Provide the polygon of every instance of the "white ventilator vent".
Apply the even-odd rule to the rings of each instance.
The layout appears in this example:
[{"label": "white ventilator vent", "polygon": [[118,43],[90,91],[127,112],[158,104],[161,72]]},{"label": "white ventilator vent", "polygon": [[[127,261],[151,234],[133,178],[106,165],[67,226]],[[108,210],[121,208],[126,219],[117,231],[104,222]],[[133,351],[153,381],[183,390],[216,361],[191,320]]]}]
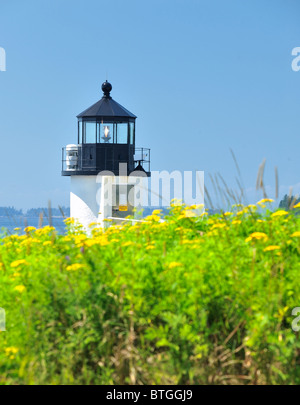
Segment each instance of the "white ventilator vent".
[{"label": "white ventilator vent", "polygon": [[78,145],[72,144],[70,144],[66,146],[66,169],[69,170],[77,170],[78,166]]}]

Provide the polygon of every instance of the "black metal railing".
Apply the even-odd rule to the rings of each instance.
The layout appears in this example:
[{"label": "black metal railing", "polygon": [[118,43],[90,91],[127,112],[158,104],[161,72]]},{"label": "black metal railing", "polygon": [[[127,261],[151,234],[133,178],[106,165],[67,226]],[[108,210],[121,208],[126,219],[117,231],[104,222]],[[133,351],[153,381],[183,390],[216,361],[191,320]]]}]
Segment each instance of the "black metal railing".
[{"label": "black metal railing", "polygon": [[145,171],[148,173],[150,173],[150,149],[141,147],[142,148],[135,148],[134,159],[135,167],[140,163]]},{"label": "black metal railing", "polygon": [[119,164],[123,163],[127,163],[127,170],[130,172],[136,168],[140,164],[147,173],[150,173],[150,148],[136,148],[132,145],[128,145],[128,151],[126,147],[127,159],[121,159],[120,150],[116,147],[107,148],[100,145],[92,145],[80,144],[78,145],[69,145],[63,148],[62,149],[62,171],[64,175],[79,174],[82,172],[98,172],[104,170],[111,171],[115,173],[119,173]]}]

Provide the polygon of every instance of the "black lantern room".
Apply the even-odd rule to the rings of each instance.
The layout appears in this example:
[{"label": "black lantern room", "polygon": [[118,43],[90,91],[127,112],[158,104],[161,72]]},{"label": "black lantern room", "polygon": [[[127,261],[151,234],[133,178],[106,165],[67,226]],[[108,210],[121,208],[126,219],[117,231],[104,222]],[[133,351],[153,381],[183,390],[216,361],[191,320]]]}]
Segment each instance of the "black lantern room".
[{"label": "black lantern room", "polygon": [[[77,175],[97,175],[99,172],[106,171],[112,172],[116,176],[121,175],[138,174],[142,172],[150,177],[150,149],[146,148],[136,148],[135,143],[135,122],[137,117],[111,98],[112,85],[107,81],[102,84],[103,97],[96,103],[77,116],[78,120],[78,137],[77,144],[71,144],[63,148],[62,169],[62,175],[66,176]],[[124,166],[128,172],[124,173]],[[120,166],[122,169],[120,173]]]}]

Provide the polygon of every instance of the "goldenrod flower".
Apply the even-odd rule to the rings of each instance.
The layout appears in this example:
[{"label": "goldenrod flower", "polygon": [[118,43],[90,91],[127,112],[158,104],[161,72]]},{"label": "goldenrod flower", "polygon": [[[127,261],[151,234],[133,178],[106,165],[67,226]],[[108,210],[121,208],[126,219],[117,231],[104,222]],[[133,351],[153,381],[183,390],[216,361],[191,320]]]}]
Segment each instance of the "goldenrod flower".
[{"label": "goldenrod flower", "polygon": [[227,226],[225,223],[217,223],[213,225],[211,229],[212,230],[216,228],[223,228]]},{"label": "goldenrod flower", "polygon": [[183,203],[182,200],[177,198],[173,198],[171,201],[171,206],[180,205],[180,206],[184,204]]},{"label": "goldenrod flower", "polygon": [[10,266],[13,268],[15,268],[21,265],[28,265],[28,263],[25,259],[21,259],[19,260],[13,261]]},{"label": "goldenrod flower", "polygon": [[196,217],[196,216],[195,212],[189,209],[190,210],[185,210],[183,216],[187,218],[192,217]]},{"label": "goldenrod flower", "polygon": [[234,220],[233,219],[232,224],[237,224],[235,225],[240,224],[243,222],[240,220]]},{"label": "goldenrod flower", "polygon": [[125,242],[121,245],[124,247],[130,246],[135,244],[133,243],[135,242],[130,241],[126,241],[128,242]]},{"label": "goldenrod flower", "polygon": [[37,230],[36,229],[36,228],[32,226],[29,226],[27,227],[23,230],[27,233],[33,231]]},{"label": "goldenrod flower", "polygon": [[295,232],[290,236],[293,237],[300,237],[300,231],[297,231]]},{"label": "goldenrod flower", "polygon": [[264,199],[263,199],[257,202],[258,206],[259,205],[269,202],[267,203],[271,203],[275,201],[272,199],[266,198]]},{"label": "goldenrod flower", "polygon": [[196,242],[194,240],[184,239],[183,241],[182,239],[182,244],[193,244]]},{"label": "goldenrod flower", "polygon": [[15,287],[14,290],[19,291],[17,292],[23,293],[25,291],[26,287],[23,285],[19,285]]},{"label": "goldenrod flower", "polygon": [[268,238],[268,237],[265,233],[261,232],[256,232],[252,233],[248,238],[247,237],[245,241],[247,242],[251,241],[255,239],[258,240],[262,240],[266,241]]},{"label": "goldenrod flower", "polygon": [[19,350],[18,348],[14,347],[6,347],[4,350],[6,355],[8,356],[15,355]]},{"label": "goldenrod flower", "polygon": [[181,267],[182,265],[182,263],[176,262],[172,262],[168,264],[168,268],[171,269],[178,267]]},{"label": "goldenrod flower", "polygon": [[55,231],[55,228],[47,225],[47,226],[44,227],[36,230],[35,234],[39,236],[41,235],[45,235],[51,233],[49,232]]},{"label": "goldenrod flower", "polygon": [[271,213],[271,217],[279,217],[284,216],[288,214],[289,213],[283,210],[279,210],[277,211],[272,214]]},{"label": "goldenrod flower", "polygon": [[280,246],[276,245],[269,245],[271,246],[267,246],[264,250],[264,251],[268,251],[279,250],[280,248]]},{"label": "goldenrod flower", "polygon": [[70,225],[75,223],[75,219],[73,218],[67,218],[63,221],[68,225]]},{"label": "goldenrod flower", "polygon": [[100,225],[96,222],[91,222],[89,225],[90,229],[92,227],[98,226],[96,225]]},{"label": "goldenrod flower", "polygon": [[78,234],[80,235],[75,235],[74,240],[75,238],[75,243],[77,246],[82,244],[82,242],[84,242],[87,238],[88,237],[84,234]]},{"label": "goldenrod flower", "polygon": [[82,268],[83,268],[82,264],[76,263],[73,264],[66,267],[67,272],[68,271],[76,271]]},{"label": "goldenrod flower", "polygon": [[149,216],[148,216],[144,219],[147,221],[152,221],[157,222],[161,220],[160,216],[156,215],[151,215]]}]

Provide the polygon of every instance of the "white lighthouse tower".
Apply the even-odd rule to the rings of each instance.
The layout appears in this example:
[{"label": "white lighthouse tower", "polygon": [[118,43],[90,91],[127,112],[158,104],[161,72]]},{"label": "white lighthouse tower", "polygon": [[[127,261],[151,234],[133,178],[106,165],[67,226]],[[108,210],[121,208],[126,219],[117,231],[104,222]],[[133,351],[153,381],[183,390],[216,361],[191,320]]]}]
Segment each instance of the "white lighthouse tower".
[{"label": "white lighthouse tower", "polygon": [[96,103],[78,115],[78,135],[77,144],[70,144],[63,148],[62,169],[62,176],[71,176],[70,209],[70,215],[87,229],[91,223],[99,223],[102,227],[104,219],[113,219],[120,220],[132,214],[136,199],[134,186],[141,181],[137,178],[150,176],[150,148],[135,148],[135,126],[136,116],[112,99],[110,95],[112,87],[107,81],[102,84],[103,97]]}]

